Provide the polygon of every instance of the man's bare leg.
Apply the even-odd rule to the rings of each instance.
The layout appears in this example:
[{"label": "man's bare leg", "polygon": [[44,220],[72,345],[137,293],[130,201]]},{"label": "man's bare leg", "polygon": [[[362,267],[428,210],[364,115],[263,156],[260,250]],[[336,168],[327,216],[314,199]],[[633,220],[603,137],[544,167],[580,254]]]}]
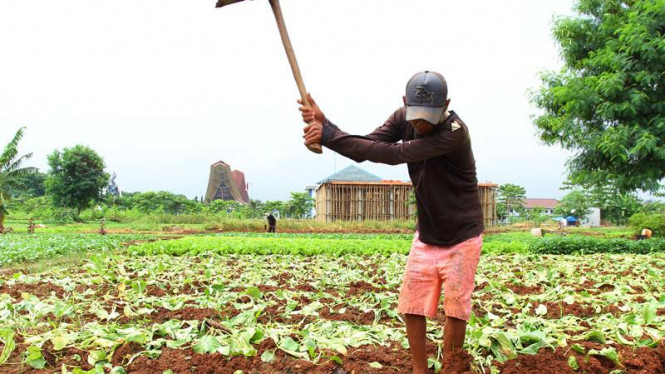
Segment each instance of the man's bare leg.
[{"label": "man's bare leg", "polygon": [[[444,329],[444,335],[443,350],[444,354],[462,348],[464,343],[467,323],[466,321],[456,318],[446,316],[445,320]],[[408,323],[407,325],[407,333],[408,331]]]},{"label": "man's bare leg", "polygon": [[426,374],[427,372],[426,332],[426,318],[423,316],[411,314],[405,314],[405,320],[407,333],[413,364],[413,374]]}]

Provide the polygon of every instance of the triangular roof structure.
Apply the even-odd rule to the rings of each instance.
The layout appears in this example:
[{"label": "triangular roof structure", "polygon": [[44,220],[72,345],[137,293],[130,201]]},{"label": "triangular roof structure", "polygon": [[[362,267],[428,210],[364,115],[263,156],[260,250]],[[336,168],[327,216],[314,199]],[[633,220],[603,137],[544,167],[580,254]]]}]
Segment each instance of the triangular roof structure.
[{"label": "triangular roof structure", "polygon": [[353,165],[350,165],[344,169],[329,176],[318,182],[320,184],[331,182],[339,181],[364,182],[381,182],[382,178],[361,169]]},{"label": "triangular roof structure", "polygon": [[[210,170],[210,174],[208,186],[205,197],[205,203],[209,203],[217,199],[228,200],[233,200],[245,204],[249,202],[244,181],[244,174],[239,175],[238,173],[234,174],[231,170],[229,165],[222,161],[219,161],[211,165]],[[242,175],[243,186],[238,186],[235,179]],[[244,189],[244,194],[240,191]]]}]

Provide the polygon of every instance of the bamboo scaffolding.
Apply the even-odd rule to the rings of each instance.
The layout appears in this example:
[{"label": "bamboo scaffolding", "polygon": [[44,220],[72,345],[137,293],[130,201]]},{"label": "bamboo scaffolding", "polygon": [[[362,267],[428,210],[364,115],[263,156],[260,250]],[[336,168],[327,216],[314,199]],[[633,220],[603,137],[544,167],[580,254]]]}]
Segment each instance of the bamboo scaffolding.
[{"label": "bamboo scaffolding", "polygon": [[[316,193],[316,219],[320,221],[331,222],[338,220],[347,221],[379,220],[383,221],[415,219],[416,206],[410,202],[413,191],[412,183],[400,182],[347,182],[333,181],[320,185]],[[496,206],[497,185],[488,183],[479,184],[480,199],[483,211],[485,226],[490,227],[497,223]]]}]

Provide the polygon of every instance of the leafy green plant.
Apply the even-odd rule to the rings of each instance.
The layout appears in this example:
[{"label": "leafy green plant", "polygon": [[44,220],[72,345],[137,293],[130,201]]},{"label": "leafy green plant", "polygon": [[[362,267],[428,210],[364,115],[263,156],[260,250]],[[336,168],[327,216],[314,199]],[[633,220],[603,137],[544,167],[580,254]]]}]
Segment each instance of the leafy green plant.
[{"label": "leafy green plant", "polygon": [[635,230],[636,234],[640,233],[642,229],[651,229],[654,236],[661,236],[661,237],[665,235],[665,214],[657,213],[637,213],[630,217],[629,221],[629,225]]},{"label": "leafy green plant", "polygon": [[656,239],[637,241],[626,239],[602,239],[579,237],[552,237],[532,242],[529,249],[531,253],[546,254],[576,254],[619,253],[644,254],[665,252],[665,239]]},{"label": "leafy green plant", "polygon": [[94,251],[98,252],[111,250],[119,248],[125,243],[137,240],[151,240],[156,236],[138,235],[134,234],[108,235],[76,234],[46,234],[30,235],[16,234],[0,236],[0,266],[55,257],[62,255],[67,255],[81,252]]},{"label": "leafy green plant", "polygon": [[5,147],[0,156],[0,234],[4,231],[4,222],[7,214],[9,213],[6,207],[6,202],[12,198],[12,193],[26,188],[23,179],[28,175],[36,172],[38,170],[33,167],[21,167],[21,164],[32,157],[32,152],[18,157],[18,144],[22,137],[25,127],[23,127],[18,130],[13,138]]}]

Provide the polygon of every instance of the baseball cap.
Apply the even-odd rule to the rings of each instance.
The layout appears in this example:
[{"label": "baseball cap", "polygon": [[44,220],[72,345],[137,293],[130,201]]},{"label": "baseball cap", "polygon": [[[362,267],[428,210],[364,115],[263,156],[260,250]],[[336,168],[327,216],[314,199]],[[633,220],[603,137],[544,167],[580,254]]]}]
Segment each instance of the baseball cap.
[{"label": "baseball cap", "polygon": [[423,119],[433,124],[438,124],[443,116],[447,95],[447,84],[443,76],[439,73],[428,71],[424,71],[416,74],[411,77],[406,86],[406,120]]}]

